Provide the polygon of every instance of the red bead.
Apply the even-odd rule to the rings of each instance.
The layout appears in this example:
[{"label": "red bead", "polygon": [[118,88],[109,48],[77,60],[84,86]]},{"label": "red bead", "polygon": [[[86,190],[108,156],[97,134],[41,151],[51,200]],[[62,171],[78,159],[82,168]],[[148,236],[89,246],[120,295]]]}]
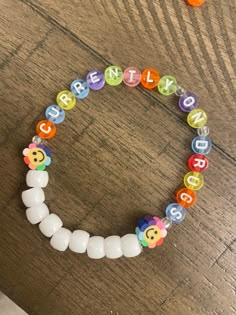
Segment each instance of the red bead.
[{"label": "red bead", "polygon": [[188,165],[189,169],[195,172],[204,172],[208,167],[209,163],[208,159],[205,155],[199,154],[193,154],[188,160]]}]

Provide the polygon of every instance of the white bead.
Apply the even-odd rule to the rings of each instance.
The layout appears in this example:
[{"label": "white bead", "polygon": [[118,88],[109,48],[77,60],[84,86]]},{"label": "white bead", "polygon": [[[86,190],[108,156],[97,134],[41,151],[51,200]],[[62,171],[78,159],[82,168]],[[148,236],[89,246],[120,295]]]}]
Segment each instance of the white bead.
[{"label": "white bead", "polygon": [[90,258],[95,259],[99,259],[104,257],[105,256],[104,247],[104,238],[100,236],[94,236],[89,239],[87,247],[87,253]]},{"label": "white bead", "polygon": [[45,198],[44,191],[40,188],[32,188],[27,190],[26,190],[22,192],[22,200],[26,207],[30,207],[38,205],[44,202]]},{"label": "white bead", "polygon": [[46,204],[44,203],[42,203],[42,204],[28,208],[26,211],[26,216],[28,220],[31,224],[36,224],[40,222],[49,215],[49,210]]},{"label": "white bead", "polygon": [[141,244],[140,243],[138,239],[136,234],[126,234],[128,235],[124,235],[121,239],[121,243],[123,254],[126,257],[134,257],[140,254],[142,250]]},{"label": "white bead", "polygon": [[48,183],[49,175],[48,177],[48,172],[46,171],[33,170],[29,170],[26,176],[26,180],[27,186],[32,187],[46,187]]},{"label": "white bead", "polygon": [[87,245],[89,240],[89,236],[90,236],[88,232],[81,230],[75,230],[72,234],[70,240],[69,247],[71,251],[78,253],[85,253],[87,248]]},{"label": "white bead", "polygon": [[51,246],[55,249],[59,251],[65,251],[68,247],[70,240],[71,234],[72,234],[70,230],[67,229],[62,227],[54,234],[53,235],[50,241]]},{"label": "white bead", "polygon": [[118,236],[113,235],[115,236],[110,236],[105,239],[105,245],[104,243],[105,250],[105,254],[107,258],[114,259],[121,257],[123,254],[121,246],[121,238]]},{"label": "white bead", "polygon": [[58,215],[51,213],[53,214],[48,215],[39,225],[39,228],[42,233],[43,234],[47,237],[51,237],[54,234],[61,228],[63,224],[61,220]]}]

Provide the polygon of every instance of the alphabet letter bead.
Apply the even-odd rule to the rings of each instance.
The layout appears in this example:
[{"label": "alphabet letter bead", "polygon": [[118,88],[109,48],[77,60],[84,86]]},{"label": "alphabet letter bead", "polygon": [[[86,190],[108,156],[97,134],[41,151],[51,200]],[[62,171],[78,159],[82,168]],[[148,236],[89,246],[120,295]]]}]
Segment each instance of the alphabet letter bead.
[{"label": "alphabet letter bead", "polygon": [[140,82],[141,78],[141,74],[140,70],[134,67],[129,67],[124,70],[123,77],[123,81],[126,85],[130,87],[134,87],[138,85]]},{"label": "alphabet letter bead", "polygon": [[56,98],[57,103],[61,108],[65,110],[69,110],[73,108],[76,104],[76,98],[74,94],[70,91],[68,90],[64,90],[60,92],[59,92]]},{"label": "alphabet letter bead", "polygon": [[205,155],[199,154],[193,154],[188,160],[188,165],[189,169],[195,172],[201,172],[205,171],[208,167],[209,161],[208,163],[208,159]]},{"label": "alphabet letter bead", "polygon": [[142,72],[141,79],[141,83],[144,87],[148,89],[152,89],[156,87],[157,86],[160,79],[160,75],[159,75],[158,71],[152,68],[147,68]]},{"label": "alphabet letter bead", "polygon": [[71,83],[71,87],[70,87],[73,94],[79,99],[83,99],[87,97],[89,93],[90,90],[88,85],[86,81],[80,79],[76,79],[78,80],[75,80]]},{"label": "alphabet letter bead", "polygon": [[52,122],[48,120],[40,120],[36,126],[36,131],[38,135],[41,138],[48,139],[53,138],[56,132],[56,127],[53,122]]},{"label": "alphabet letter bead", "polygon": [[190,207],[195,204],[196,200],[196,192],[190,189],[186,188],[179,189],[176,195],[176,199],[177,203],[183,207],[187,208]]},{"label": "alphabet letter bead", "polygon": [[182,95],[179,100],[179,107],[181,111],[186,112],[190,112],[198,107],[199,103],[199,99],[195,94],[188,92]]},{"label": "alphabet letter bead", "polygon": [[122,82],[123,78],[123,74],[122,69],[118,66],[109,66],[105,71],[105,79],[106,83],[112,86],[116,86],[120,84]]},{"label": "alphabet letter bead", "polygon": [[200,154],[207,154],[211,151],[212,143],[209,137],[205,136],[198,136],[194,138],[192,142],[192,149],[195,153]]},{"label": "alphabet letter bead", "polygon": [[176,203],[172,203],[168,205],[166,209],[166,217],[172,221],[172,222],[177,224],[182,222],[185,218],[186,214],[186,209],[180,205]]},{"label": "alphabet letter bead", "polygon": [[201,109],[194,109],[188,114],[187,119],[188,124],[193,128],[198,128],[204,126],[206,124],[208,117],[207,119],[207,115],[205,111]]},{"label": "alphabet letter bead", "polygon": [[51,105],[46,109],[45,113],[45,117],[46,115],[47,120],[51,121],[55,124],[59,124],[63,122],[65,118],[65,112],[60,106],[56,105]]},{"label": "alphabet letter bead", "polygon": [[184,185],[188,188],[192,190],[197,190],[201,189],[204,184],[204,179],[201,173],[197,172],[190,172],[186,174],[184,178]]},{"label": "alphabet letter bead", "polygon": [[177,87],[177,83],[176,79],[172,76],[166,75],[161,78],[158,84],[158,89],[160,93],[166,96],[168,96],[176,92]]},{"label": "alphabet letter bead", "polygon": [[95,70],[93,70],[87,73],[86,80],[88,85],[90,89],[95,90],[99,90],[103,88],[105,84],[105,79],[104,75],[101,71]]}]

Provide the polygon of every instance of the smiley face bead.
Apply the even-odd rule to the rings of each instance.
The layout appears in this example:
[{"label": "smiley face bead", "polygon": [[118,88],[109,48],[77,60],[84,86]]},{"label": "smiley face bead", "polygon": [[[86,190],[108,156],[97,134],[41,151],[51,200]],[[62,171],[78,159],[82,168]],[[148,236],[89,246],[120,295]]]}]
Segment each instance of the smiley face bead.
[{"label": "smiley face bead", "polygon": [[145,247],[153,248],[157,246],[160,246],[163,242],[164,237],[166,237],[167,233],[167,231],[163,222],[157,217],[149,215],[146,215],[146,216],[138,221],[138,225],[135,230],[138,238],[141,244]]},{"label": "smiley face bead", "polygon": [[38,144],[32,143],[28,146],[28,148],[23,149],[24,161],[28,166],[30,169],[35,170],[44,170],[47,166],[51,164],[51,153],[49,148],[42,144]]}]

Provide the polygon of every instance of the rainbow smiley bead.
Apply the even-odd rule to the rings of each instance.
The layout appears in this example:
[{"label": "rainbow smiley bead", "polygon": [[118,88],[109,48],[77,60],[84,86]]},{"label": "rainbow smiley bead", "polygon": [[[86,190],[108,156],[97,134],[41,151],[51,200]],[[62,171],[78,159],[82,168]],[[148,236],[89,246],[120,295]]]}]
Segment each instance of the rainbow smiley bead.
[{"label": "rainbow smiley bead", "polygon": [[138,225],[135,230],[139,240],[144,247],[155,248],[156,246],[160,246],[163,242],[164,237],[167,235],[167,231],[164,224],[158,217],[149,215],[146,215],[146,216],[138,221]]},{"label": "rainbow smiley bead", "polygon": [[24,162],[28,165],[30,169],[35,170],[44,170],[51,162],[51,153],[49,148],[42,144],[39,144],[31,143],[28,147],[23,150],[24,160]]}]

